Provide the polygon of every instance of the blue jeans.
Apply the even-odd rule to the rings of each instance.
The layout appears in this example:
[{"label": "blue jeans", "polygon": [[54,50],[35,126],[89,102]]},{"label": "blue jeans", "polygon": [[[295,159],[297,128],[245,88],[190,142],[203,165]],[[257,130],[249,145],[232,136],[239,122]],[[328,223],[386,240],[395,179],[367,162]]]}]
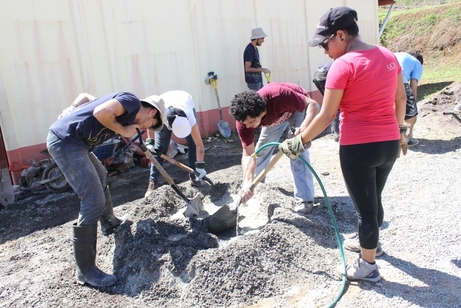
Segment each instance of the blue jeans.
[{"label": "blue jeans", "polygon": [[48,150],[68,182],[80,199],[80,210],[77,225],[93,225],[97,223],[105,208],[105,200],[104,189],[107,183],[107,170],[93,153],[83,146],[65,142],[60,139],[50,130],[47,137],[47,144]]},{"label": "blue jeans", "polygon": [[[300,159],[290,160],[290,165],[293,178],[294,194],[295,201],[301,202],[314,201],[314,185],[312,173],[306,165]],[[299,127],[304,119],[304,113],[299,112],[295,112],[289,120],[273,127],[264,127],[261,129],[261,133],[256,146],[256,149],[270,142],[278,142],[288,125],[291,127]],[[259,175],[269,163],[275,147],[268,147],[259,152],[256,159],[257,165],[255,176]],[[310,155],[308,150],[300,155],[310,164]]]},{"label": "blue jeans", "polygon": [[249,89],[252,90],[257,91],[263,87],[262,81],[255,83],[247,83]]}]

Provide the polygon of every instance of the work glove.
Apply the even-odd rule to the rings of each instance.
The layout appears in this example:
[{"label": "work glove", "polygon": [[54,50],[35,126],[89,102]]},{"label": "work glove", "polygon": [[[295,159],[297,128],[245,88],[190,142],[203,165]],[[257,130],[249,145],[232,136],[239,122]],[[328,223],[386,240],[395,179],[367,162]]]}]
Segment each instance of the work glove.
[{"label": "work glove", "polygon": [[156,154],[155,147],[155,140],[152,138],[147,138],[145,142],[146,148],[154,155]]},{"label": "work glove", "polygon": [[404,124],[399,126],[400,134],[400,150],[398,156],[399,157],[400,157],[400,153],[401,151],[403,155],[406,155],[407,151],[407,137],[409,133],[410,124],[406,122],[404,122]]},{"label": "work glove", "polygon": [[278,148],[286,155],[291,159],[296,159],[297,157],[311,146],[311,142],[310,141],[305,145],[303,145],[301,137],[301,134],[295,136],[295,137],[290,139],[286,139],[283,143],[280,144]]},{"label": "work glove", "polygon": [[407,151],[407,139],[404,133],[401,133],[400,136],[400,148],[399,152],[398,157],[400,157],[400,153],[401,151],[403,155],[406,155]]},{"label": "work glove", "polygon": [[205,163],[203,162],[196,162],[195,165],[195,171],[199,173],[198,178],[201,179],[207,174],[205,170]]}]

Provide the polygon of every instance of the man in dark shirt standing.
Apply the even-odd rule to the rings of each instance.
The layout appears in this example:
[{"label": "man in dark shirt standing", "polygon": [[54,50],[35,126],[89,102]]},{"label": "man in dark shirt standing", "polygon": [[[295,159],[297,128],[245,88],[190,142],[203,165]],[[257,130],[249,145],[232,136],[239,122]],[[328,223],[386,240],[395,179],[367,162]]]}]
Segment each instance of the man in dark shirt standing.
[{"label": "man in dark shirt standing", "polygon": [[268,74],[270,73],[270,70],[266,68],[262,68],[260,62],[259,53],[257,47],[262,45],[266,36],[267,36],[261,28],[252,29],[252,35],[250,39],[251,41],[245,49],[243,57],[244,61],[245,82],[247,83],[249,89],[256,91],[262,88],[263,84],[261,72]]}]

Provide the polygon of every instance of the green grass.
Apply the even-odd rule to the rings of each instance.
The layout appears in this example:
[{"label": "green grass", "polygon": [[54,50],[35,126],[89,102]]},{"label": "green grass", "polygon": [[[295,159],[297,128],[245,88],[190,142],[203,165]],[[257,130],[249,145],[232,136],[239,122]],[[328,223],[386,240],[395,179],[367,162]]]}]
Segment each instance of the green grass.
[{"label": "green grass", "polygon": [[[435,2],[410,0],[397,2],[397,8],[400,6],[405,6],[410,9],[395,9],[392,13],[388,23],[381,38],[381,45],[391,48],[393,42],[397,42],[404,37],[409,42],[415,42],[420,45],[413,46],[409,45],[407,50],[421,50],[424,57],[423,74],[418,91],[418,99],[431,98],[446,87],[452,84],[461,82],[461,57],[459,54],[459,47],[451,46],[445,46],[454,51],[450,54],[445,51],[441,51],[440,46],[428,46],[421,42],[421,38],[427,37],[433,33],[437,33],[441,31],[454,31],[456,30],[446,28],[440,29],[440,20],[449,20],[454,28],[461,27],[461,16],[460,12],[461,0],[452,0],[440,5],[427,5]],[[380,23],[384,20],[388,8],[379,10]]]},{"label": "green grass", "polygon": [[[416,7],[432,5],[437,4],[439,1],[433,0],[399,0],[395,2],[397,2],[397,6],[412,7]],[[446,1],[441,1],[439,2],[450,2],[452,1],[448,1],[444,0]]]},{"label": "green grass", "polygon": [[418,99],[420,100],[432,97],[446,87],[452,84],[461,82],[461,71],[459,65],[453,65],[453,63],[444,63],[440,64],[423,64],[423,75],[420,81],[418,89]]}]

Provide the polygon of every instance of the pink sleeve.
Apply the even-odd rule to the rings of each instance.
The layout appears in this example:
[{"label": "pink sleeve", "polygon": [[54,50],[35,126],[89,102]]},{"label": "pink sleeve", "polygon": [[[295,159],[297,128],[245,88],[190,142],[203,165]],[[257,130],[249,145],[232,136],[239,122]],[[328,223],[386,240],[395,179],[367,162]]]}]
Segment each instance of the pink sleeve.
[{"label": "pink sleeve", "polygon": [[343,90],[346,88],[346,85],[349,78],[345,78],[345,76],[349,75],[349,70],[350,70],[349,66],[347,62],[341,59],[337,59],[332,64],[328,73],[328,79],[327,77],[325,88]]}]

